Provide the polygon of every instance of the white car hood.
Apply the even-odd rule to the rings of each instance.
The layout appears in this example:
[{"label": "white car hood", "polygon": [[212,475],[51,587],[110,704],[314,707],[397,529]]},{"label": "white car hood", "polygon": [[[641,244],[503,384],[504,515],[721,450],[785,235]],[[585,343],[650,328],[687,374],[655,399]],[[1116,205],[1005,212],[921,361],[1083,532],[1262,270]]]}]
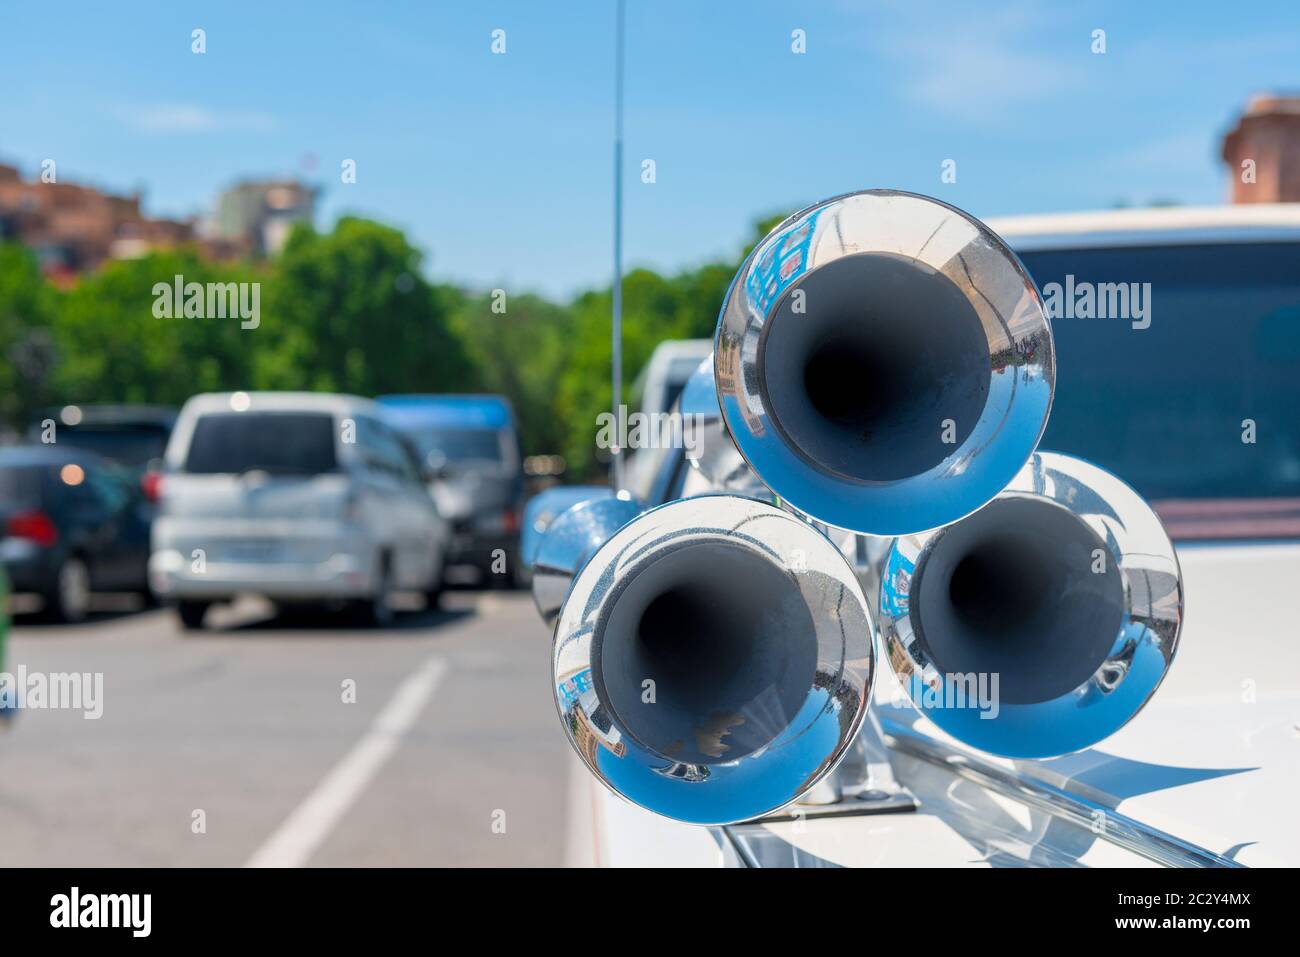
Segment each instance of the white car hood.
[{"label": "white car hood", "polygon": [[1028,762],[1039,776],[1120,809],[1125,815],[1249,866],[1300,864],[1300,817],[1296,813],[1296,796],[1300,791],[1300,635],[1295,610],[1300,592],[1300,544],[1236,546],[1187,546],[1178,552],[1184,578],[1185,622],[1178,653],[1165,681],[1143,713],[1097,748],[1051,762]]}]

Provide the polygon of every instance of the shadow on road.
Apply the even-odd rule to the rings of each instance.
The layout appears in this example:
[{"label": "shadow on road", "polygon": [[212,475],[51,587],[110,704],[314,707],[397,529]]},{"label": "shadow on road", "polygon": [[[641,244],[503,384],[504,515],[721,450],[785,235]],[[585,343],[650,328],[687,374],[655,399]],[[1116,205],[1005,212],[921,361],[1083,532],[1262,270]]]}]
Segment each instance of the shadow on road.
[{"label": "shadow on road", "polygon": [[40,599],[32,596],[21,595],[13,597],[12,614],[12,624],[16,627],[36,629],[51,636],[63,634],[80,636],[85,627],[114,621],[157,611],[157,605],[146,604],[139,596],[129,594],[96,594],[91,597],[88,615],[83,621],[73,623],[56,621],[45,617]]},{"label": "shadow on road", "polygon": [[205,629],[186,632],[186,638],[219,637],[255,637],[261,634],[273,633],[278,637],[309,637],[332,636],[351,639],[377,637],[416,637],[425,635],[430,629],[437,629],[477,614],[476,607],[470,605],[462,607],[397,611],[391,624],[380,627],[361,623],[347,610],[291,607],[265,610],[251,617],[245,615],[235,620],[211,619]]}]

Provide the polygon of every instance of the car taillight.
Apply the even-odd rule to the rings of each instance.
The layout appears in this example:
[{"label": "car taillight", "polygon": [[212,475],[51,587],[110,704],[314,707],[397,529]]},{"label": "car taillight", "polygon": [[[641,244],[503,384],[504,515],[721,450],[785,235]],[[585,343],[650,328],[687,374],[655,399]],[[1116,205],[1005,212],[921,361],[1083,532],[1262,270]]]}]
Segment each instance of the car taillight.
[{"label": "car taillight", "polygon": [[32,541],[43,547],[49,547],[58,540],[58,532],[50,517],[42,511],[34,510],[11,514],[6,521],[6,536]]},{"label": "car taillight", "polygon": [[503,527],[506,534],[514,534],[518,532],[520,523],[519,514],[515,509],[506,509],[503,514]]},{"label": "car taillight", "polygon": [[161,496],[163,474],[159,471],[151,470],[145,472],[140,479],[141,490],[146,500],[152,503],[157,503]]}]

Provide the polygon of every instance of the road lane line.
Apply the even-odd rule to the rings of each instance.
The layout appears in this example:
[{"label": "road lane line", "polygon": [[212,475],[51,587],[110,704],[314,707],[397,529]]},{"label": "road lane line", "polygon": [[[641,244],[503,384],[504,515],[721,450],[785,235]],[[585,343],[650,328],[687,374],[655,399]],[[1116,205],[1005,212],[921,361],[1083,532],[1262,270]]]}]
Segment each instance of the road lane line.
[{"label": "road lane line", "polygon": [[245,867],[300,867],[306,863],[398,747],[401,740],[431,699],[447,669],[445,662],[437,656],[428,659],[402,683],[361,738],[246,862]]}]

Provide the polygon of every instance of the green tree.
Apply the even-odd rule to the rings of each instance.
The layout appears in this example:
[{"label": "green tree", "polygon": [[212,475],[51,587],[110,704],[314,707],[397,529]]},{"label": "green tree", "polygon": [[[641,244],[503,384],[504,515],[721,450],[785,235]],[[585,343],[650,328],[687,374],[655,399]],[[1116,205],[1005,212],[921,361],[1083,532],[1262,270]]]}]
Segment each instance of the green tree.
[{"label": "green tree", "polygon": [[252,355],[262,339],[261,329],[242,328],[239,317],[183,317],[178,308],[171,318],[155,315],[158,283],[172,288],[177,275],[186,283],[258,283],[264,276],[243,265],[206,263],[191,249],[153,253],[137,259],[113,261],[83,279],[63,297],[54,326],[54,345],[59,359],[53,377],[59,402],[128,402],[178,404],[197,392],[248,388]]},{"label": "green tree", "polygon": [[50,328],[56,308],[56,294],[41,274],[35,256],[26,248],[16,244],[2,243],[0,247],[0,418],[21,432],[48,397],[50,388],[49,377],[56,357]]},{"label": "green tree", "polygon": [[556,385],[572,353],[572,313],[566,308],[529,293],[502,299],[490,294],[463,298],[451,321],[453,332],[463,341],[477,376],[475,388],[507,396],[516,410],[524,454],[549,454],[563,450],[567,435],[565,424],[556,413]]},{"label": "green tree", "polygon": [[[647,269],[635,269],[624,278],[623,359],[624,403],[631,401],[630,387],[660,342],[671,339],[712,338],[725,294],[743,258],[785,215],[773,215],[758,221],[740,259],[708,264],[667,278]],[[611,340],[612,292],[609,288],[581,295],[573,304],[573,343],[569,361],[559,381],[555,405],[557,420],[565,424],[566,436],[563,448],[573,476],[591,476],[601,465],[594,446],[597,414],[611,409]]]},{"label": "green tree", "polygon": [[420,274],[420,256],[399,230],[366,220],[348,217],[339,220],[331,232],[321,233],[303,225],[294,230],[279,258],[254,367],[254,384],[260,388],[342,391],[368,395],[389,392],[438,392],[462,390],[474,384],[477,375],[459,338],[452,333],[448,319],[458,297],[446,288],[433,288]]}]

